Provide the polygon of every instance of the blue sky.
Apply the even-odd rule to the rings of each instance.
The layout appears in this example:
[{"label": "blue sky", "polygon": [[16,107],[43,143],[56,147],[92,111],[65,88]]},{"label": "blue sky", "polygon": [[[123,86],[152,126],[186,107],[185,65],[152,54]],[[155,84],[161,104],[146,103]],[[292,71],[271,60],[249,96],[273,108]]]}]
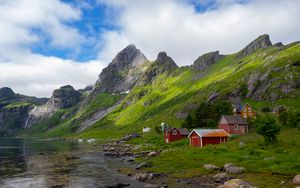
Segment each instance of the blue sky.
[{"label": "blue sky", "polygon": [[179,66],[191,65],[196,58],[207,52],[218,50],[223,54],[233,53],[241,49],[258,36],[265,33],[269,34],[273,43],[281,41],[286,44],[300,39],[300,23],[298,19],[300,15],[300,0],[160,0],[35,0],[1,0],[0,8],[0,87],[11,87],[18,93],[30,95],[49,97],[53,90],[63,85],[69,84],[78,89],[95,83],[102,69],[115,57],[117,53],[129,44],[135,44],[146,56],[150,60],[154,60],[160,51],[166,51]]}]

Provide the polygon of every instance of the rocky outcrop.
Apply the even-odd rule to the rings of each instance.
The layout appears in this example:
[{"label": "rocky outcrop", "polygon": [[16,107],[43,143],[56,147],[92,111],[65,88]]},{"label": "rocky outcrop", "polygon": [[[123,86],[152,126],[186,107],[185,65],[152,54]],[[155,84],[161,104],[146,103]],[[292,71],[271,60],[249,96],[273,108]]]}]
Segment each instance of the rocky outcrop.
[{"label": "rocky outcrop", "polygon": [[7,87],[2,87],[4,88],[0,88],[0,101],[10,100],[16,98],[16,95],[12,89]]},{"label": "rocky outcrop", "polygon": [[46,104],[39,106],[37,106],[29,113],[28,120],[26,124],[26,128],[33,124],[41,119],[43,119],[51,117],[57,110],[62,109],[68,108],[73,106],[80,102],[81,96],[79,92],[75,90],[72,86],[68,85],[64,86],[63,86],[58,89],[54,90],[54,91],[51,97],[46,103]]},{"label": "rocky outcrop", "polygon": [[210,52],[203,55],[199,57],[195,60],[193,64],[193,68],[200,71],[206,70],[208,68],[212,65],[214,64],[222,58],[223,56],[219,54],[219,51],[214,51],[216,52]]},{"label": "rocky outcrop", "polygon": [[18,130],[22,129],[25,125],[26,120],[28,115],[28,113],[32,108],[32,106],[30,105],[19,105],[21,106],[9,107],[4,107],[0,108],[0,136],[11,136],[15,134]]},{"label": "rocky outcrop", "polygon": [[133,45],[129,45],[117,54],[117,55],[107,67],[103,69],[96,83],[95,87],[94,92],[99,93],[99,92],[118,93],[125,92],[132,89],[132,88],[140,77],[147,67],[146,63],[147,59],[143,53]]},{"label": "rocky outcrop", "polygon": [[169,72],[177,68],[179,68],[178,67],[171,57],[168,56],[166,52],[160,52],[158,55],[156,60],[152,63],[139,80],[138,85],[144,85],[148,84],[153,81],[154,78],[159,75],[166,72]]},{"label": "rocky outcrop", "polygon": [[264,49],[268,48],[272,46],[272,44],[269,38],[269,35],[265,34],[260,36],[249,44],[243,49],[238,53],[237,57],[240,58],[253,54],[255,52],[260,49]]}]

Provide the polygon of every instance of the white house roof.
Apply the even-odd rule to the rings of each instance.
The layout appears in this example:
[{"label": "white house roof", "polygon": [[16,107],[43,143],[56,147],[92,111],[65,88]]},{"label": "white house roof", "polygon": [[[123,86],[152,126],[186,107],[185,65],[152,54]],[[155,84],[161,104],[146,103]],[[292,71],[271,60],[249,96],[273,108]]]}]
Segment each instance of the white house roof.
[{"label": "white house roof", "polygon": [[189,134],[189,138],[191,136],[194,131],[199,137],[230,137],[230,133],[229,135],[225,130],[221,129],[195,129]]}]

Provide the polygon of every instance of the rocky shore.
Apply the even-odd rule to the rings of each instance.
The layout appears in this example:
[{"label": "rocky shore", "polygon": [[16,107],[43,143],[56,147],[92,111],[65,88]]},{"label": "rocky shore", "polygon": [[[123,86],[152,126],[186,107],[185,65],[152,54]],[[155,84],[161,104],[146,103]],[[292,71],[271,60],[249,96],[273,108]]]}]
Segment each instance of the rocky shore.
[{"label": "rocky shore", "polygon": [[[147,168],[152,166],[146,161],[150,158],[158,156],[163,152],[161,151],[153,150],[143,151],[140,146],[132,146],[126,142],[140,136],[137,134],[131,134],[115,142],[101,145],[105,157],[112,158],[115,160],[121,160],[122,162],[127,164],[128,168],[126,169],[115,169],[120,173],[122,173],[132,178],[136,181],[144,182],[147,183],[148,187],[191,187],[196,188],[200,187],[207,188],[237,188],[241,187],[246,188],[255,188],[252,185],[240,179],[235,178],[233,174],[241,174],[245,172],[245,168],[236,166],[236,165],[229,163],[224,164],[224,167],[219,167],[215,165],[209,164],[204,165],[203,168],[216,173],[213,175],[201,175],[195,176],[191,178],[185,178],[181,179],[172,177],[167,174],[158,173],[152,172],[147,170]],[[113,187],[121,187],[117,185]]]}]

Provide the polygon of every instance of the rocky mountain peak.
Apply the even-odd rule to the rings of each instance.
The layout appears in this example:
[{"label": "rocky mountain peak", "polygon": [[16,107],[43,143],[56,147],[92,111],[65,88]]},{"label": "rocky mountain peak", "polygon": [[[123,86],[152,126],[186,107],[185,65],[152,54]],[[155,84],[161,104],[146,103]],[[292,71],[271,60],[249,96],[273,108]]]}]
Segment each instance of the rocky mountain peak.
[{"label": "rocky mountain peak", "polygon": [[8,87],[2,87],[4,88],[0,88],[0,100],[7,100],[15,98],[16,95],[12,89]]},{"label": "rocky mountain peak", "polygon": [[138,83],[138,85],[144,85],[150,83],[154,78],[160,74],[167,72],[169,72],[179,67],[177,65],[172,58],[168,56],[166,52],[159,52],[159,53],[156,60],[152,63],[142,76]]},{"label": "rocky mountain peak", "polygon": [[90,97],[93,97],[99,93],[102,92],[114,93],[118,93],[125,92],[132,89],[137,81],[143,73],[146,67],[148,66],[144,66],[146,61],[148,61],[144,54],[138,49],[133,45],[129,45],[117,54],[116,56],[108,66],[102,70],[101,74],[100,74],[93,91]]},{"label": "rocky mountain peak", "polygon": [[257,38],[249,44],[243,49],[240,51],[237,57],[239,58],[244,57],[250,55],[259,49],[265,49],[271,46],[272,46],[272,44],[270,40],[269,35],[265,34],[263,35],[262,35]]},{"label": "rocky mountain peak", "polygon": [[64,86],[63,86],[58,89],[54,90],[52,96],[49,100],[51,100],[52,101],[54,106],[59,109],[63,108],[67,108],[73,106],[79,102],[80,100],[80,93],[73,88],[72,86],[68,85]]},{"label": "rocky mountain peak", "polygon": [[205,70],[212,65],[222,58],[223,56],[219,54],[219,51],[214,51],[216,52],[211,52],[204,54],[199,57],[194,61],[193,66],[196,70],[200,70],[201,71]]}]

